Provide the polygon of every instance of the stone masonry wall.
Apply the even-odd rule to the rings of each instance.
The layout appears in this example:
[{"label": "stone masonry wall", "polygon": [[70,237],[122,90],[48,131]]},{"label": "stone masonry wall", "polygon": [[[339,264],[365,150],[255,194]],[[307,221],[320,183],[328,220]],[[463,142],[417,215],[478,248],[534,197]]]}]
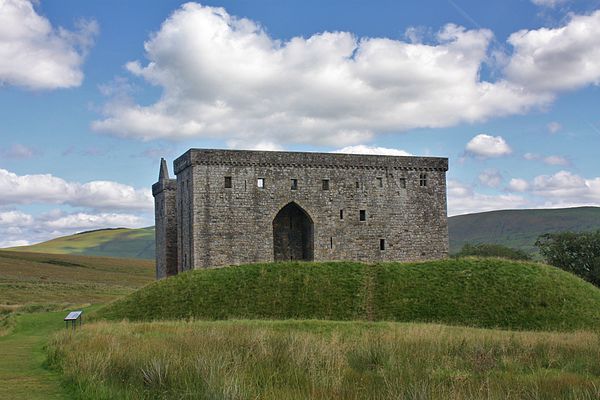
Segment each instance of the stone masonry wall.
[{"label": "stone masonry wall", "polygon": [[[176,160],[179,252],[179,265],[182,270],[254,262],[268,262],[274,259],[273,220],[280,210],[292,201],[306,212],[313,221],[314,247],[314,260],[353,260],[370,262],[398,260],[403,261],[445,258],[448,252],[446,197],[446,182],[447,158],[373,156],[336,154],[212,150],[191,150]],[[225,177],[231,177],[231,188],[225,188]],[[297,179],[297,190],[291,190],[292,179]],[[366,221],[360,221],[360,210],[365,210]],[[258,178],[264,179],[264,188],[257,187]],[[328,180],[329,190],[323,190],[323,180]],[[421,178],[425,178],[427,186],[421,186]]]},{"label": "stone masonry wall", "polygon": [[155,201],[155,230],[156,252],[156,277],[159,279],[177,274],[178,272],[177,267],[178,263],[177,254],[178,254],[177,237],[176,202],[176,180],[166,179],[153,185],[153,193]]}]

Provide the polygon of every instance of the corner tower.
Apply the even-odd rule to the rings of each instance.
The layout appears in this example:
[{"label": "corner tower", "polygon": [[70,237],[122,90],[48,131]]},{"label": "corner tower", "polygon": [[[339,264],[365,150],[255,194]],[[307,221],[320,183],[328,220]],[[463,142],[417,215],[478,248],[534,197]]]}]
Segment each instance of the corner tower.
[{"label": "corner tower", "polygon": [[155,229],[156,251],[156,278],[159,279],[178,274],[177,262],[178,260],[177,251],[177,234],[176,203],[177,183],[176,179],[169,179],[169,175],[167,165],[165,160],[161,158],[158,182],[152,186],[152,191],[155,201]]}]

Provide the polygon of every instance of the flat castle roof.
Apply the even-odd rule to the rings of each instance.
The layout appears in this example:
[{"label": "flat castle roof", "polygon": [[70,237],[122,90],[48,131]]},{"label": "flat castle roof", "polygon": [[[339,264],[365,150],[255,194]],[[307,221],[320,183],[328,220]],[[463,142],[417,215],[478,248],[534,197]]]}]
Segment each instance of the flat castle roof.
[{"label": "flat castle roof", "polygon": [[175,175],[193,165],[219,165],[242,166],[286,167],[310,168],[375,169],[426,170],[448,171],[448,158],[438,157],[375,155],[309,152],[269,151],[236,150],[202,149],[190,149],[174,161]]}]

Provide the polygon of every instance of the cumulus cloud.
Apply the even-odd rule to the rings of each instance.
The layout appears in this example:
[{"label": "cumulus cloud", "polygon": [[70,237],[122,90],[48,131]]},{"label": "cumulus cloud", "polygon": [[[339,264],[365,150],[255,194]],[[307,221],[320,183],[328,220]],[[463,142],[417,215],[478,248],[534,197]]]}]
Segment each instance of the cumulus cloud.
[{"label": "cumulus cloud", "polygon": [[333,153],[357,154],[374,155],[380,155],[403,156],[410,156],[413,155],[403,150],[392,148],[388,148],[375,146],[359,145],[349,146],[333,151]]},{"label": "cumulus cloud", "polygon": [[466,146],[466,152],[467,154],[481,158],[499,157],[508,155],[512,153],[512,150],[503,137],[499,136],[492,136],[485,134],[479,134],[471,139]]},{"label": "cumulus cloud", "polygon": [[472,187],[456,180],[449,179],[448,182],[448,215],[455,215],[503,209],[511,209],[524,208],[530,206],[529,200],[522,196],[513,194],[504,194],[492,195],[475,192]]},{"label": "cumulus cloud", "polygon": [[145,223],[145,219],[139,216],[129,214],[107,213],[92,214],[88,213],[76,213],[61,216],[45,222],[44,226],[51,229],[65,231],[63,230],[75,231],[83,229],[96,229],[112,227],[140,227]]},{"label": "cumulus cloud", "polygon": [[359,38],[348,32],[323,32],[307,38],[297,37],[284,41],[273,39],[257,22],[232,16],[223,9],[187,3],[173,13],[144,45],[148,62],[132,61],[125,65],[129,72],[162,89],[162,96],[150,105],[139,105],[126,95],[118,95],[105,105],[103,118],[93,122],[93,129],[147,140],[159,138],[182,139],[196,137],[227,139],[239,143],[304,143],[345,146],[367,142],[377,133],[403,131],[415,128],[447,127],[458,123],[484,120],[489,117],[519,113],[552,100],[552,96],[528,91],[504,79],[492,82],[481,80],[480,67],[488,59],[487,52],[493,34],[487,29],[470,30],[451,24],[444,27],[430,44],[408,42],[383,38]]},{"label": "cumulus cloud", "polygon": [[49,174],[27,175],[18,175],[4,169],[0,169],[0,204],[26,204],[39,203],[66,204],[77,207],[88,207],[94,209],[116,209],[151,210],[153,206],[151,191],[147,189],[136,189],[130,186],[110,181],[94,181],[86,183],[69,182]]},{"label": "cumulus cloud", "polygon": [[82,67],[87,51],[91,46],[98,31],[98,24],[94,21],[80,20],[77,24],[77,31],[69,31],[63,28],[54,28],[48,19],[38,14],[34,8],[34,2],[29,0],[1,0],[0,5],[0,85],[5,84],[19,86],[31,89],[47,89],[66,88],[79,86],[83,79]]},{"label": "cumulus cloud", "polygon": [[127,213],[84,212],[66,213],[60,210],[52,210],[52,211],[35,216],[19,211],[12,211],[0,212],[0,248],[7,247],[22,246],[47,240],[55,237],[68,235],[87,230],[121,227],[138,228],[152,224],[147,216]]},{"label": "cumulus cloud", "polygon": [[14,211],[10,211],[0,212],[0,226],[21,227],[26,226],[30,226],[33,222],[33,218],[31,215],[24,213],[20,211]]},{"label": "cumulus cloud", "polygon": [[529,188],[529,184],[526,180],[518,178],[513,178],[509,181],[508,188],[511,191],[520,192],[524,192]]},{"label": "cumulus cloud", "polygon": [[552,175],[541,175],[534,178],[531,185],[531,189],[532,193],[543,197],[550,202],[556,202],[571,203],[583,205],[587,204],[592,205],[600,205],[600,177],[588,179],[567,171],[562,170]]},{"label": "cumulus cloud", "polygon": [[486,186],[494,188],[498,187],[503,182],[503,178],[499,171],[495,169],[488,169],[479,174],[478,178],[481,183]]},{"label": "cumulus cloud", "polygon": [[525,192],[539,198],[538,205],[549,207],[574,206],[591,205],[600,206],[600,177],[590,178],[585,178],[564,170],[562,170],[552,175],[541,175],[537,176],[530,181],[518,178],[511,179],[507,188],[509,191],[518,192]]},{"label": "cumulus cloud", "polygon": [[514,52],[504,72],[508,80],[538,93],[550,93],[570,89],[575,89],[591,84],[599,85],[600,81],[600,18],[600,9],[589,15],[572,15],[568,23],[564,26],[552,29],[548,28],[542,28],[535,30],[521,30],[510,35],[508,42],[514,47]]}]

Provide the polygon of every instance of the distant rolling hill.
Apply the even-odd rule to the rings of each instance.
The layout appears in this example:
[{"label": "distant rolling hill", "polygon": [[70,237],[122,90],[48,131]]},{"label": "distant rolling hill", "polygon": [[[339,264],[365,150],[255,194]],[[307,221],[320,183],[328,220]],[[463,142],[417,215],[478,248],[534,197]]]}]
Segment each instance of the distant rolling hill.
[{"label": "distant rolling hill", "polygon": [[[536,253],[535,242],[539,235],[549,232],[572,231],[586,231],[600,229],[600,207],[579,207],[578,208],[552,209],[504,210],[454,216],[449,218],[450,253],[456,253],[466,243],[496,243],[523,250],[529,253]],[[85,232],[52,240],[34,245],[14,248],[11,250],[58,254],[73,254],[127,258],[154,259],[155,248],[154,235],[154,227],[137,229],[118,228]]]},{"label": "distant rolling hill", "polygon": [[59,254],[74,254],[78,255],[146,259],[154,259],[155,250],[154,231],[154,227],[146,227],[148,228],[132,229],[124,228],[106,229],[84,232],[68,236],[56,238],[45,242],[29,246],[16,247],[11,249],[19,251],[40,253]]},{"label": "distant rolling hill", "polygon": [[571,231],[587,231],[600,229],[600,207],[579,207],[575,208],[553,209],[504,210],[462,215],[450,217],[449,222],[450,253],[455,253],[466,243],[489,243],[500,244],[523,250],[529,253],[536,253],[537,249],[534,244],[539,235],[552,232]]}]

